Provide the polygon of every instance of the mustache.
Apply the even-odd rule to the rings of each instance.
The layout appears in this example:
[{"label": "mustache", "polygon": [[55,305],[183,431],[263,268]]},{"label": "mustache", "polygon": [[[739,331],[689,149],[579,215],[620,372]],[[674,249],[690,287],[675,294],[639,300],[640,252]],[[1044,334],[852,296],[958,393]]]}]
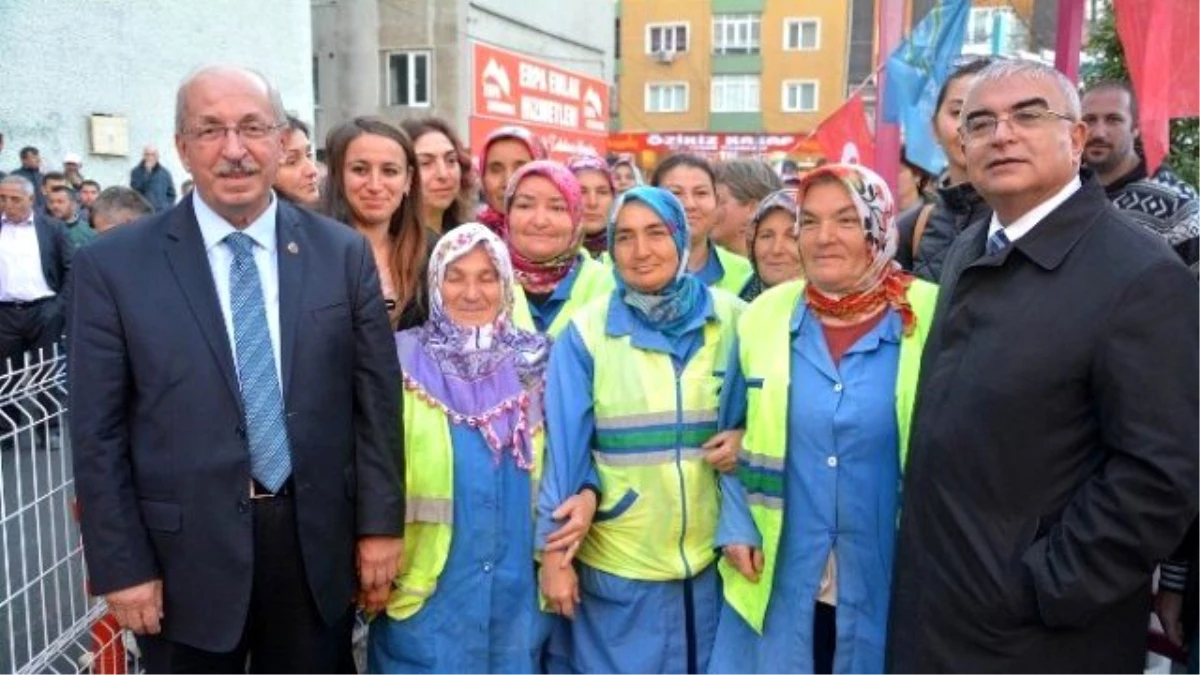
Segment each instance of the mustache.
[{"label": "mustache", "polygon": [[224,160],[214,168],[214,173],[219,177],[227,177],[234,174],[255,175],[261,171],[261,167],[253,159],[247,158],[236,161],[232,161]]},{"label": "mustache", "polygon": [[1110,148],[1112,147],[1110,143],[1104,141],[1094,140],[1095,141],[1090,141],[1085,144],[1085,147],[1099,147]]}]

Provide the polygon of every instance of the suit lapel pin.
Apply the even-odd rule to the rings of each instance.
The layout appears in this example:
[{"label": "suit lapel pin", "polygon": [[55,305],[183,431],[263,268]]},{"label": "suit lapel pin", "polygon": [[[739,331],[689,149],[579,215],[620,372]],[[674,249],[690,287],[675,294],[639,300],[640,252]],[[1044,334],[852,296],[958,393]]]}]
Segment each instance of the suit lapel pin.
[{"label": "suit lapel pin", "polygon": [[299,251],[298,245],[294,241],[287,244],[287,250],[290,254],[297,255]]}]

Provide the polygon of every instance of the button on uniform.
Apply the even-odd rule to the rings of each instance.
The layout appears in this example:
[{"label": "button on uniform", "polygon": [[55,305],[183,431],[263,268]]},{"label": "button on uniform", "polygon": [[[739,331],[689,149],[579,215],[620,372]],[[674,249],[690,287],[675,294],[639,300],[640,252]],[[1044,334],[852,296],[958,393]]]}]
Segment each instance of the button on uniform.
[{"label": "button on uniform", "polygon": [[827,465],[831,468],[837,468],[838,460],[836,456],[829,456],[827,459]]},{"label": "button on uniform", "polygon": [[842,383],[838,382],[837,384],[836,382],[833,388],[835,392],[839,392],[843,391],[843,387]]}]

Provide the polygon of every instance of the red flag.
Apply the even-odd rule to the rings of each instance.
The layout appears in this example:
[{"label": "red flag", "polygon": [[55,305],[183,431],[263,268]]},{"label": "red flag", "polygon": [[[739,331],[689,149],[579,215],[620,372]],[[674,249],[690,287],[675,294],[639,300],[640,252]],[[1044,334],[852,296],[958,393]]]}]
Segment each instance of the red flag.
[{"label": "red flag", "polygon": [[820,143],[824,150],[823,154],[829,161],[843,163],[854,163],[874,168],[874,147],[872,135],[867,125],[866,113],[861,94],[855,94],[819,125],[815,133],[815,139]]},{"label": "red flag", "polygon": [[1182,64],[1195,64],[1200,57],[1200,30],[1196,24],[1200,11],[1195,0],[1113,0],[1116,25],[1137,102],[1139,122],[1148,171],[1155,172],[1169,150],[1169,122],[1170,118],[1200,115],[1200,70]]}]

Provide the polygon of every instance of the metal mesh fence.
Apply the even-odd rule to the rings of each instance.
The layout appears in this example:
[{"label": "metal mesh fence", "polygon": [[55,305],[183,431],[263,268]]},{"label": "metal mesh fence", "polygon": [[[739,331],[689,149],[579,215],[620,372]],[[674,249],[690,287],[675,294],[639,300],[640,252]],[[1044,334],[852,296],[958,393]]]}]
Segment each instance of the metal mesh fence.
[{"label": "metal mesh fence", "polygon": [[0,545],[4,554],[0,572],[0,672],[109,673],[138,672],[136,646],[105,613],[103,602],[88,596],[81,538],[76,516],[70,442],[67,435],[66,357],[59,348],[30,354],[0,366]]}]

